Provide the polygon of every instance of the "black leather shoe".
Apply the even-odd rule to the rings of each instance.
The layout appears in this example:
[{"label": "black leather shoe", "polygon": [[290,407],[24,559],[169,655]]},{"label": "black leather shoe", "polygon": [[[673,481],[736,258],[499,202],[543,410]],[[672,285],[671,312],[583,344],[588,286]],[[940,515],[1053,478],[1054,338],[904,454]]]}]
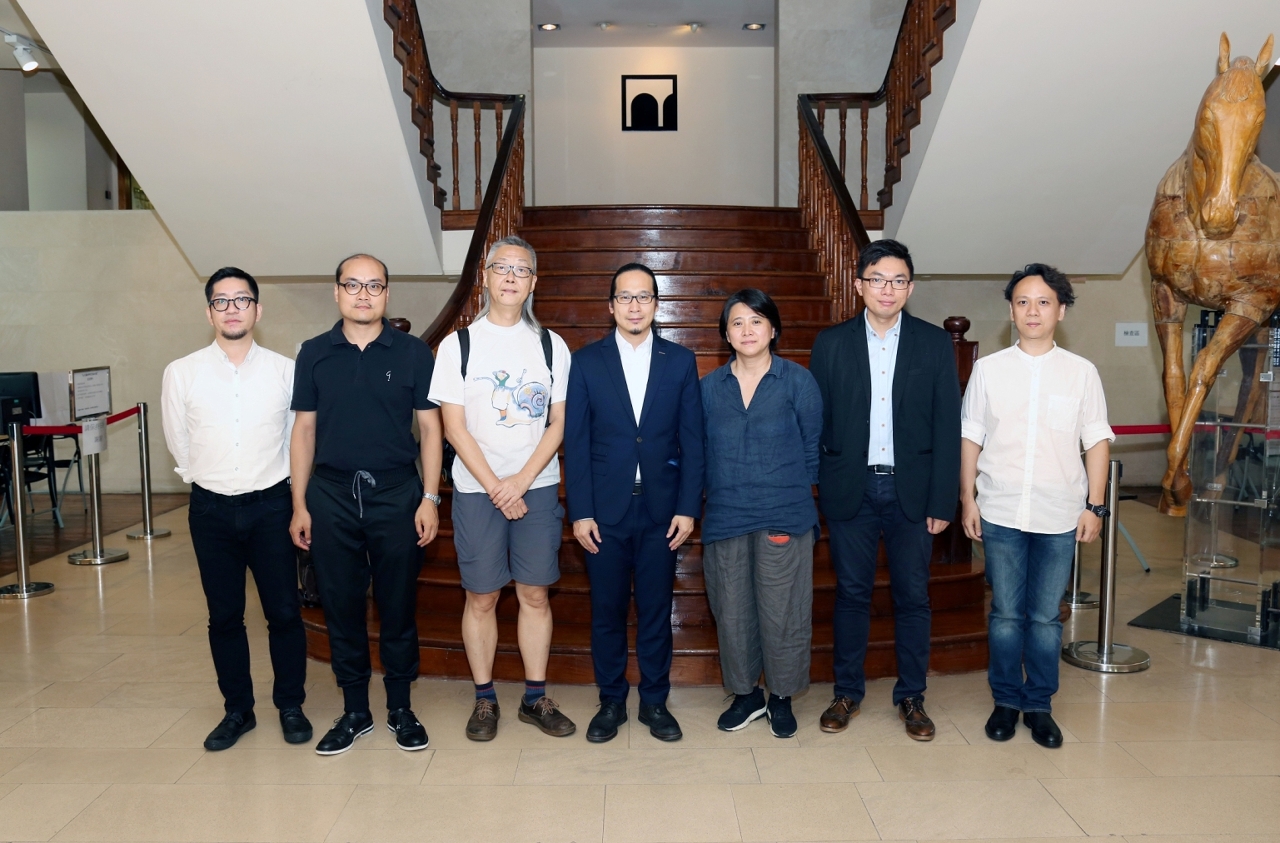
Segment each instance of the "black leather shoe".
[{"label": "black leather shoe", "polygon": [[648,705],[641,702],[638,713],[638,719],[640,723],[649,726],[651,735],[657,739],[669,742],[682,739],[682,732],[677,721],[663,703]]},{"label": "black leather shoe", "polygon": [[415,751],[427,748],[429,739],[426,731],[410,708],[399,708],[389,712],[387,724],[389,729],[396,737],[398,747],[407,751]]},{"label": "black leather shoe", "polygon": [[1023,712],[1023,723],[1031,729],[1033,740],[1038,744],[1047,748],[1058,748],[1064,743],[1061,731],[1048,712]]},{"label": "black leather shoe", "polygon": [[607,701],[601,703],[599,710],[590,721],[586,735],[587,741],[595,743],[603,743],[611,740],[617,736],[619,726],[627,722],[628,718],[624,703]]},{"label": "black leather shoe", "polygon": [[289,708],[280,710],[279,717],[284,738],[287,743],[294,744],[308,742],[313,738],[313,727],[300,708]]},{"label": "black leather shoe", "polygon": [[985,732],[990,739],[997,741],[1007,741],[1014,736],[1020,710],[1011,707],[996,705],[985,726]]},{"label": "black leather shoe", "polygon": [[315,750],[318,755],[334,755],[342,753],[350,749],[356,739],[372,732],[375,723],[369,711],[363,712],[346,712],[334,722],[334,727],[330,729],[317,745]]},{"label": "black leather shoe", "polygon": [[204,748],[211,751],[219,751],[227,749],[234,745],[242,735],[256,727],[256,719],[253,711],[244,713],[236,712],[227,713],[219,724],[209,734],[204,742]]}]

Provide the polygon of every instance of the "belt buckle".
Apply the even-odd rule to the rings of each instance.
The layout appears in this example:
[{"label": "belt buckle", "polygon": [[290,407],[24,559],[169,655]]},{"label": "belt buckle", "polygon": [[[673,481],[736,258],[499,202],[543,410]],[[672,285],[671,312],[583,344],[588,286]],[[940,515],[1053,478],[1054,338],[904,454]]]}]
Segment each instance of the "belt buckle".
[{"label": "belt buckle", "polygon": [[[878,464],[873,466],[873,473],[880,476],[891,476],[893,473],[893,466],[885,466]],[[881,470],[886,469],[888,470]]]}]

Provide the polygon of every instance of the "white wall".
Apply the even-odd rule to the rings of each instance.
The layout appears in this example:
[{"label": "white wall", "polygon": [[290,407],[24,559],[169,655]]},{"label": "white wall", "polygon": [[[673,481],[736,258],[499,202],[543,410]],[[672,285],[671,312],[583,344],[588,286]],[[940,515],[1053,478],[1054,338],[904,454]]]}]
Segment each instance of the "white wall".
[{"label": "white wall", "polygon": [[24,82],[22,72],[15,70],[0,70],[0,211],[27,210],[29,201],[27,178],[27,160],[25,126]]},{"label": "white wall", "polygon": [[74,102],[65,92],[59,92],[29,93],[24,96],[26,127],[29,209],[33,211],[87,210],[85,123]]},{"label": "white wall", "polygon": [[[774,52],[772,48],[536,48],[534,53],[534,85],[537,108],[534,118],[535,203],[539,205],[578,204],[708,204],[774,205]],[[680,129],[675,132],[622,132],[621,127],[621,79],[624,74],[676,74]]]}]

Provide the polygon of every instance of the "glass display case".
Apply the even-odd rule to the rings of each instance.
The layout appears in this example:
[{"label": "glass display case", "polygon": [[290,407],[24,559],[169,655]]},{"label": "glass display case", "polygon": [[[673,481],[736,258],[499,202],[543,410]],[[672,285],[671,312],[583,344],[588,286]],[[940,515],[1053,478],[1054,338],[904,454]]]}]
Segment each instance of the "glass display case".
[{"label": "glass display case", "polygon": [[[1183,591],[1180,622],[1185,632],[1276,647],[1280,633],[1280,516],[1276,501],[1280,486],[1280,320],[1274,318],[1226,362],[1204,404],[1192,438],[1189,465],[1193,494],[1187,508]],[[1205,312],[1196,328],[1193,348],[1197,353],[1211,337],[1220,314]]]}]

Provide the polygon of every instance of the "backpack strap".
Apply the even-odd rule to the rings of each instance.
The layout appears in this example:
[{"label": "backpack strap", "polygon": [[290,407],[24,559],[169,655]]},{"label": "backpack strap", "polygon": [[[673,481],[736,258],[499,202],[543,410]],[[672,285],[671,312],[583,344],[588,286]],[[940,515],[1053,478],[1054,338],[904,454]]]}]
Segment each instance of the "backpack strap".
[{"label": "backpack strap", "polygon": [[460,350],[461,373],[464,383],[467,374],[470,346],[469,329],[464,326],[457,331]]},{"label": "backpack strap", "polygon": [[[553,357],[553,349],[551,337],[551,332],[543,327],[540,337],[545,362],[548,369],[550,385],[554,388]],[[549,427],[550,421],[550,414],[551,398],[549,394],[547,408],[546,427]]]}]

